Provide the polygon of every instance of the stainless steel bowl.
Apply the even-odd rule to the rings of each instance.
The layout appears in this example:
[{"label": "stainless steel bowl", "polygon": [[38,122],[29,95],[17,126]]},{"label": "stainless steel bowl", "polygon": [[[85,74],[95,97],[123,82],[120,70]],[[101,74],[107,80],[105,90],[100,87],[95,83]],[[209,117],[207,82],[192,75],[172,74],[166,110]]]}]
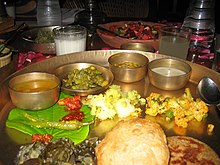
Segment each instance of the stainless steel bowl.
[{"label": "stainless steel bowl", "polygon": [[[96,94],[100,93],[104,91],[113,83],[114,77],[111,71],[108,69],[102,66],[96,64],[90,63],[74,63],[72,64],[68,64],[57,68],[54,72],[55,75],[60,78],[61,82],[62,80],[61,91],[63,91],[63,92],[71,95],[75,95],[86,96],[92,94]],[[108,81],[108,84],[105,86],[91,89],[85,90],[74,90],[70,88],[72,87],[65,87],[65,85],[63,81],[63,79],[67,79],[68,74],[74,70],[74,69],[78,69],[81,70],[81,69],[89,67],[90,66],[95,66],[98,70],[102,72],[103,77]]]},{"label": "stainless steel bowl", "polygon": [[150,83],[156,87],[163,90],[175,90],[183,88],[188,82],[190,78],[192,70],[191,66],[182,60],[173,59],[167,58],[163,59],[159,59],[151,61],[148,65],[148,75]]},{"label": "stainless steel bowl", "polygon": [[10,96],[13,103],[16,107],[29,110],[38,110],[45,109],[55,104],[57,101],[59,97],[60,87],[60,82],[59,78],[52,74],[47,73],[43,72],[32,72],[30,73],[23,74],[15,77],[10,80],[8,85],[9,89]]},{"label": "stainless steel bowl", "polygon": [[[139,81],[144,78],[147,72],[147,66],[149,62],[149,59],[145,56],[139,53],[129,52],[120,52],[122,53],[117,53],[109,57],[108,61],[109,63],[109,67],[112,72],[114,75],[115,80],[122,82],[129,83],[135,82]],[[130,62],[139,65],[139,67],[131,68],[122,68],[115,65],[122,63],[123,63],[126,62]]]},{"label": "stainless steel bowl", "polygon": [[138,50],[148,52],[155,52],[155,49],[153,48],[154,47],[146,43],[132,42],[129,43],[126,43],[121,45],[120,48],[120,49],[129,50]]},{"label": "stainless steel bowl", "polygon": [[45,43],[38,43],[34,40],[36,39],[39,32],[40,31],[52,32],[54,28],[59,27],[57,26],[47,26],[45,27],[36,27],[29,30],[25,31],[21,34],[21,36],[24,41],[24,47],[31,48],[29,49],[36,52],[40,52],[44,54],[52,54],[52,55],[56,54],[55,44],[54,40],[53,42]]}]

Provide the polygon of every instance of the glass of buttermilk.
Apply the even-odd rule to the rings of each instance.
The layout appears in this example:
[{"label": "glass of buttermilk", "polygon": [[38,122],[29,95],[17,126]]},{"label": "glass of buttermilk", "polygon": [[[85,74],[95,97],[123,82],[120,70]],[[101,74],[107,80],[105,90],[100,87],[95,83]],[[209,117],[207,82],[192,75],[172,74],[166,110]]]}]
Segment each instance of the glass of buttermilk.
[{"label": "glass of buttermilk", "polygon": [[78,25],[70,25],[72,26],[68,26],[58,27],[54,29],[53,29],[55,44],[56,51],[56,55],[61,55],[78,52],[85,51],[86,49],[86,43],[87,31],[85,27]]}]

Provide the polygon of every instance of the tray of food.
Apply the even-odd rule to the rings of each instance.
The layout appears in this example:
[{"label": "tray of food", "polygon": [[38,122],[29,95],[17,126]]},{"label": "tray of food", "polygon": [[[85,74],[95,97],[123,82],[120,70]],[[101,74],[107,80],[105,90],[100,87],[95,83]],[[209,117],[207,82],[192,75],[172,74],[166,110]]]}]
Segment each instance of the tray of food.
[{"label": "tray of food", "polygon": [[[0,163],[7,165],[8,164],[37,163],[42,162],[51,164],[85,162],[89,164],[125,164],[133,162],[140,164],[147,161],[147,163],[171,164],[175,162],[201,164],[201,162],[219,164],[220,146],[219,142],[220,134],[219,116],[214,105],[208,105],[199,98],[197,87],[200,80],[205,76],[212,78],[220,86],[220,75],[211,69],[183,60],[178,61],[177,66],[174,58],[163,55],[140,51],[124,50],[99,50],[97,51],[88,51],[60,56],[54,57],[29,66],[11,75],[1,82],[0,95],[1,100],[0,107],[0,148],[5,148],[0,151]],[[115,80],[105,90],[100,93],[89,93],[88,95],[80,96],[76,93],[65,93],[65,91],[60,90],[58,101],[54,104],[47,108],[35,110],[25,109],[20,108],[14,105],[10,97],[8,86],[12,80],[21,75],[32,72],[45,72],[56,76],[55,71],[59,68],[72,64],[79,63],[87,63],[101,66],[107,69],[109,68],[108,60],[111,55],[122,53],[139,53],[145,56],[149,59],[149,65],[153,61],[167,59],[174,60],[173,67],[182,71],[185,71],[181,66],[190,66],[192,70],[187,71],[190,73],[190,78],[183,88],[173,90],[161,89],[152,84],[147,71],[142,80],[126,83],[121,81]],[[120,61],[124,65],[132,65],[131,69],[138,68],[134,62],[128,62],[124,63]],[[180,78],[183,73],[178,71]],[[32,153],[38,153],[34,157]],[[81,72],[80,68],[77,72]],[[42,88],[38,90],[46,90]],[[174,84],[175,79],[172,80]]]}]

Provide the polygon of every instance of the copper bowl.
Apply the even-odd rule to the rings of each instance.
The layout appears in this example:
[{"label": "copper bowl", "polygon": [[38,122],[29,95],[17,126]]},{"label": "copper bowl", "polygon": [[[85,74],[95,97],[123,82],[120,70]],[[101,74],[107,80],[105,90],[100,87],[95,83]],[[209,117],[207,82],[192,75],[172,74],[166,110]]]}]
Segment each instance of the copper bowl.
[{"label": "copper bowl", "polygon": [[9,89],[9,91],[12,102],[16,107],[29,110],[39,110],[48,108],[53,105],[58,101],[60,89],[60,82],[59,78],[52,74],[47,73],[43,72],[33,72],[29,73],[26,73],[15,77],[10,80],[8,85]]},{"label": "copper bowl", "polygon": [[156,87],[163,90],[177,90],[183,88],[188,82],[190,78],[192,70],[191,66],[189,64],[182,60],[173,59],[167,58],[163,58],[165,59],[158,59],[151,61],[148,65],[148,75],[150,83]]},{"label": "copper bowl", "polygon": [[[146,76],[147,70],[147,66],[149,62],[149,59],[145,56],[139,53],[129,52],[120,52],[122,53],[117,53],[109,57],[108,61],[109,63],[109,67],[112,72],[114,75],[115,80],[122,82],[129,83],[136,82],[141,80]],[[138,67],[131,68],[121,67],[115,66],[117,65],[125,62],[129,62],[134,63],[138,65]]]}]

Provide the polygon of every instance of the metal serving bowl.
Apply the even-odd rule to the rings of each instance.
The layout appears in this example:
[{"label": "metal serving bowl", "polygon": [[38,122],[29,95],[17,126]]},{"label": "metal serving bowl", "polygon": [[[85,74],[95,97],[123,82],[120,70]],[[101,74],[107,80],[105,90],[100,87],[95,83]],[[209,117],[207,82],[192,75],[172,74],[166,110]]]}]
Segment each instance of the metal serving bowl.
[{"label": "metal serving bowl", "polygon": [[10,80],[8,85],[9,89],[10,96],[13,103],[16,107],[29,110],[38,110],[45,109],[55,104],[57,101],[59,97],[60,87],[60,82],[59,78],[52,74],[47,73],[43,72],[32,72],[30,73],[23,74],[15,77]]},{"label": "metal serving bowl", "polygon": [[40,52],[44,54],[56,54],[55,46],[55,42],[54,41],[52,42],[38,43],[35,41],[40,30],[41,31],[52,32],[54,28],[59,27],[57,26],[49,26],[45,27],[36,27],[32,29],[25,31],[21,34],[21,36],[24,41],[24,45],[25,47],[29,47],[31,51]]},{"label": "metal serving bowl", "polygon": [[[72,64],[63,65],[63,66],[57,68],[54,72],[54,74],[58,77],[59,77],[62,82],[61,89],[62,92],[72,95],[76,95],[85,96],[92,94],[96,94],[100,93],[104,91],[113,83],[114,77],[111,71],[108,69],[102,66],[96,64],[90,63],[74,63]],[[75,90],[70,87],[66,87],[64,81],[63,83],[63,79],[67,79],[69,73],[76,69],[80,70],[84,68],[89,68],[87,67],[92,66],[96,67],[96,69],[102,72],[102,76],[108,81],[108,84],[106,86],[93,88],[93,89],[84,90],[76,89]]]},{"label": "metal serving bowl", "polygon": [[[117,53],[109,57],[108,61],[109,63],[109,67],[112,72],[114,75],[115,80],[122,82],[129,83],[135,82],[139,81],[144,78],[147,72],[147,66],[149,62],[149,59],[145,56],[139,53],[129,52],[120,52],[122,53]],[[126,62],[138,64],[138,67],[131,68],[127,67],[120,67],[115,65],[121,64]]]},{"label": "metal serving bowl", "polygon": [[175,90],[183,88],[188,82],[190,78],[192,70],[191,66],[182,60],[173,59],[167,58],[163,59],[159,59],[151,61],[148,65],[148,75],[150,83],[156,87],[163,90]]}]

